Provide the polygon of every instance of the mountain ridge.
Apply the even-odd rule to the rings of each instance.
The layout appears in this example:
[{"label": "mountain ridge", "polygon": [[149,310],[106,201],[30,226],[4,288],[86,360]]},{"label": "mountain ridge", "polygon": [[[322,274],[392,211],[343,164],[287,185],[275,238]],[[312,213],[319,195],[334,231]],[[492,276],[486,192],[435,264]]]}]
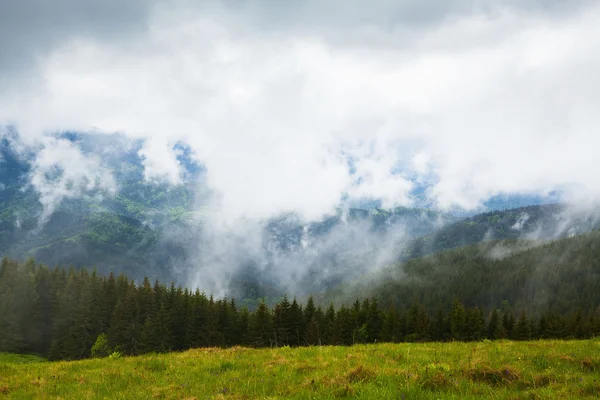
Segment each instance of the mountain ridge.
[{"label": "mountain ridge", "polygon": [[[202,180],[203,166],[192,160],[191,150],[181,143],[175,145],[186,175],[180,185],[145,180],[143,158],[138,154],[143,142],[118,135],[95,135],[66,132],[54,136],[58,140],[66,140],[84,153],[99,156],[114,177],[117,188],[113,195],[104,195],[101,189],[63,197],[44,221],[40,219],[45,210],[39,194],[31,183],[37,149],[20,145],[17,133],[0,138],[0,254],[20,259],[31,257],[49,265],[96,266],[100,272],[123,272],[137,280],[144,276],[195,285],[220,268],[225,270],[212,280],[228,281],[223,290],[239,290],[260,295],[260,287],[273,287],[281,293],[318,291],[333,287],[346,280],[400,261],[487,240],[524,237],[555,238],[591,230],[596,226],[595,211],[579,215],[568,206],[560,204],[536,205],[501,211],[494,211],[463,217],[435,210],[403,207],[384,211],[373,203],[368,208],[339,207],[337,212],[316,221],[304,221],[294,214],[282,214],[261,222],[250,232],[230,232],[236,239],[245,240],[248,235],[259,235],[250,248],[239,247],[235,240],[225,237],[214,238],[204,213],[199,213],[197,184]],[[44,182],[50,185],[65,172],[59,168],[51,169]],[[213,247],[226,246],[213,255]],[[232,282],[239,277],[246,277],[240,282]]]}]

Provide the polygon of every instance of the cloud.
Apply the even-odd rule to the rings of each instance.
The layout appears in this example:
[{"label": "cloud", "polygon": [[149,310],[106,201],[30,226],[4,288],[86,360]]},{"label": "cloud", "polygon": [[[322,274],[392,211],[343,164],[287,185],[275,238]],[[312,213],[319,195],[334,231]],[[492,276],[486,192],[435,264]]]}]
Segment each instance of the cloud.
[{"label": "cloud", "polygon": [[[597,132],[600,83],[596,72],[600,66],[600,9],[592,2],[455,2],[352,2],[342,9],[330,2],[310,1],[272,7],[270,2],[241,1],[199,6],[192,2],[133,2],[120,14],[113,1],[94,8],[83,2],[60,2],[55,17],[67,24],[39,24],[18,47],[14,37],[36,21],[20,6],[2,5],[0,16],[28,22],[2,28],[0,45],[19,57],[0,65],[16,74],[0,96],[0,121],[13,124],[29,139],[53,130],[97,130],[151,139],[140,153],[145,159],[145,178],[177,182],[180,174],[172,144],[180,140],[189,144],[206,169],[207,187],[215,194],[211,206],[218,209],[224,219],[260,218],[284,212],[296,212],[306,218],[316,218],[335,209],[344,196],[381,198],[386,206],[410,204],[413,181],[425,176],[433,182],[426,195],[440,207],[475,208],[492,195],[505,192],[545,193],[565,184],[575,188],[572,196],[598,198],[600,190],[595,174],[600,165],[594,149],[600,144]],[[30,67],[19,73],[15,68],[17,61]],[[28,4],[43,9],[43,2]]]},{"label": "cloud", "polygon": [[144,168],[144,178],[148,181],[165,182],[171,184],[176,185],[181,183],[181,176],[182,172],[180,163],[177,159],[177,153],[173,148],[173,144],[165,143],[156,138],[152,138],[144,142],[142,147],[138,152],[142,159],[142,164]]},{"label": "cloud", "polygon": [[31,184],[40,195],[39,200],[43,207],[42,215],[40,217],[40,222],[44,223],[52,214],[62,200],[68,198],[79,197],[84,194],[99,196],[106,194],[113,195],[116,191],[116,184],[110,171],[103,167],[99,159],[83,154],[71,141],[47,138],[44,146],[37,155],[33,164],[30,179]]},{"label": "cloud", "polygon": [[10,87],[15,79],[20,78],[19,85],[32,85],[38,82],[36,75],[47,57],[66,42],[81,39],[96,42],[113,42],[131,38],[143,30],[151,9],[145,0],[132,0],[125,3],[115,0],[109,0],[101,2],[70,0],[57,0],[50,2],[42,0],[25,0],[0,2],[0,48],[2,52],[0,59],[0,88]]},{"label": "cloud", "polygon": [[525,224],[529,219],[530,217],[528,213],[524,212],[519,216],[519,217],[515,223],[511,228],[512,229],[517,231],[521,231],[523,228]]}]

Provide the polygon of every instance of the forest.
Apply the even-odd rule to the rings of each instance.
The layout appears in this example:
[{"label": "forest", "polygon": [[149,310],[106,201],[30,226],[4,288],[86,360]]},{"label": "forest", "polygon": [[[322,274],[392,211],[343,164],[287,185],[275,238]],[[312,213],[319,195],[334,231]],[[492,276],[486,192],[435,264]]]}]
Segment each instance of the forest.
[{"label": "forest", "polygon": [[513,309],[537,316],[549,309],[564,314],[577,309],[592,310],[600,304],[600,231],[593,231],[585,234],[551,241],[533,240],[513,240],[489,241],[440,252],[431,255],[402,262],[354,282],[348,282],[325,293],[320,297],[319,302],[339,301],[348,303],[356,297],[375,297],[381,302],[392,303],[397,306],[416,302],[424,305],[430,310],[447,309],[456,297],[468,307],[476,306],[488,311],[498,307],[506,300]]},{"label": "forest", "polygon": [[[585,307],[585,302],[572,301],[569,309],[552,307],[551,301],[543,312],[529,312],[523,307],[515,307],[505,299],[493,305],[465,303],[459,295],[436,309],[415,297],[410,301],[398,303],[398,297],[390,296],[386,302],[368,296],[336,307],[333,303],[323,306],[311,296],[304,302],[284,297],[272,307],[268,307],[263,299],[253,311],[237,305],[234,299],[216,299],[202,292],[146,279],[138,284],[123,274],[100,276],[96,270],[50,268],[31,259],[21,263],[4,257],[0,265],[0,352],[39,354],[53,360],[71,360],[119,353],[129,355],[158,352],[180,351],[200,347],[228,347],[238,345],[256,347],[335,345],[383,342],[466,341],[503,339],[526,340],[545,338],[587,338],[600,335],[600,313],[596,302],[594,307]],[[453,291],[451,284],[424,293],[422,297],[443,298]],[[477,279],[463,281],[464,285],[479,285]]]}]

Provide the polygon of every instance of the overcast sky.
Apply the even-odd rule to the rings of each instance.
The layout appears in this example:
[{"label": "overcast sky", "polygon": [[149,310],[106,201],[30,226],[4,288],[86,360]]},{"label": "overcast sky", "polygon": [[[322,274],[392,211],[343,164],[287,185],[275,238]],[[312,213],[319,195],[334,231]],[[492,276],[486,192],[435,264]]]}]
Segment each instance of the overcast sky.
[{"label": "overcast sky", "polygon": [[[220,208],[227,216],[268,216],[275,212],[296,211],[311,219],[334,209],[342,196],[381,198],[384,206],[411,205],[409,193],[416,178],[435,183],[427,195],[441,207],[476,207],[491,195],[504,192],[544,193],[559,187],[570,187],[575,200],[600,198],[600,158],[597,153],[600,146],[600,7],[593,1],[338,1],[156,1],[0,0],[0,124],[16,126],[24,139],[44,142],[47,148],[38,161],[40,170],[54,163],[67,166],[76,157],[67,145],[42,138],[45,133],[63,129],[125,134],[149,139],[143,150],[147,179],[178,182],[180,175],[172,145],[180,139],[190,144],[207,170],[207,182],[218,195]],[[98,178],[97,160],[87,160],[73,179]],[[103,180],[110,190],[115,183],[108,177]],[[357,172],[348,171],[349,159]]]}]

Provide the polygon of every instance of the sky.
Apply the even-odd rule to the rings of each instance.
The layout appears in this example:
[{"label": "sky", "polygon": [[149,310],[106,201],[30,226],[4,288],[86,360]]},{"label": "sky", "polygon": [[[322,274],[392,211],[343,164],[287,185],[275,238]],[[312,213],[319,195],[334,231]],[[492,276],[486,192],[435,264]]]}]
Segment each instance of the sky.
[{"label": "sky", "polygon": [[[0,125],[16,127],[25,141],[45,147],[36,160],[32,182],[53,166],[77,167],[58,188],[64,191],[105,189],[110,196],[116,184],[99,158],[87,159],[74,147],[46,135],[61,130],[118,133],[147,140],[140,153],[144,158],[145,176],[149,181],[179,183],[183,175],[173,145],[182,140],[192,148],[196,159],[206,167],[206,182],[224,219],[263,218],[282,212],[295,212],[309,220],[334,211],[343,197],[380,199],[384,207],[414,204],[410,192],[423,181],[431,184],[425,195],[440,208],[478,208],[488,197],[501,193],[543,194],[564,187],[573,201],[596,201],[600,195],[598,148],[600,144],[600,6],[594,1],[404,1],[312,0],[288,2],[238,0],[198,2],[182,0],[144,1],[21,0],[0,2]],[[43,199],[65,196],[36,182]]]}]

